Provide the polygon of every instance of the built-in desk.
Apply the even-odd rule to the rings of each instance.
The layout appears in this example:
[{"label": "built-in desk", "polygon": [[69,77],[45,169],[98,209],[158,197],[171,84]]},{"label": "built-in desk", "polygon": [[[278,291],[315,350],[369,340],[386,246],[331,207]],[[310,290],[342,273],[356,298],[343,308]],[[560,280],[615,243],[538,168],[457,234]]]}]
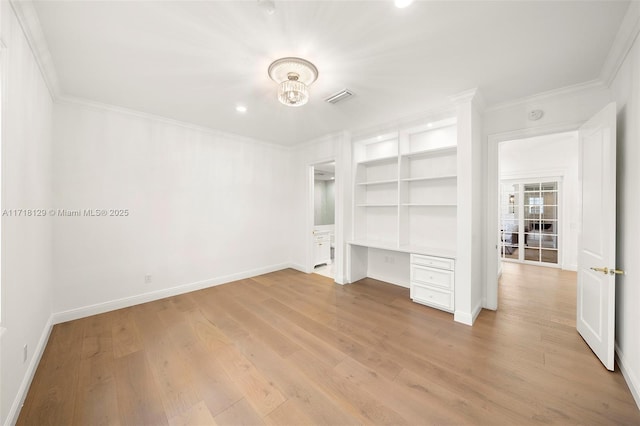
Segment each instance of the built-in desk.
[{"label": "built-in desk", "polygon": [[347,264],[349,281],[353,282],[368,277],[409,288],[412,301],[450,312],[454,312],[455,270],[455,251],[438,248],[407,246],[401,246],[380,241],[371,241],[357,240],[348,242]]}]

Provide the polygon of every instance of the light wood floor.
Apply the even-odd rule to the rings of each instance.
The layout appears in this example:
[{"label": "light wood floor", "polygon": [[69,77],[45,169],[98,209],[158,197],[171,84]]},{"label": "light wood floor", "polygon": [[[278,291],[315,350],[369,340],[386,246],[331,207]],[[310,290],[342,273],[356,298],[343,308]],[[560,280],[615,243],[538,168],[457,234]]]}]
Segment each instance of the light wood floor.
[{"label": "light wood floor", "polygon": [[287,270],[55,326],[17,424],[22,425],[91,425],[112,424],[146,425],[335,424],[441,424],[518,425],[542,423],[569,424],[640,424],[640,413],[619,371],[611,373],[604,369],[575,331],[575,274],[554,269],[505,263],[498,312],[483,311],[473,328],[454,323],[451,315],[410,302],[407,289],[368,279],[349,286],[337,286],[324,277]]}]

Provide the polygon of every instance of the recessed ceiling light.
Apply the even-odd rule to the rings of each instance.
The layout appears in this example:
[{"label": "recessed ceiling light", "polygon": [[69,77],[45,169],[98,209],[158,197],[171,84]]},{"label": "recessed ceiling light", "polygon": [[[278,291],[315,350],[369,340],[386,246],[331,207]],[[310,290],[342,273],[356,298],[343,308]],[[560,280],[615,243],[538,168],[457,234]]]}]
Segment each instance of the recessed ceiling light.
[{"label": "recessed ceiling light", "polygon": [[427,126],[428,128],[432,128],[433,127],[433,123],[428,123]]},{"label": "recessed ceiling light", "polygon": [[237,107],[236,105],[236,111],[240,113],[244,113],[247,112],[247,107],[242,105],[238,105]]},{"label": "recessed ceiling light", "polygon": [[412,4],[413,2],[413,0],[395,0],[394,2],[396,7],[399,8],[405,8]]}]

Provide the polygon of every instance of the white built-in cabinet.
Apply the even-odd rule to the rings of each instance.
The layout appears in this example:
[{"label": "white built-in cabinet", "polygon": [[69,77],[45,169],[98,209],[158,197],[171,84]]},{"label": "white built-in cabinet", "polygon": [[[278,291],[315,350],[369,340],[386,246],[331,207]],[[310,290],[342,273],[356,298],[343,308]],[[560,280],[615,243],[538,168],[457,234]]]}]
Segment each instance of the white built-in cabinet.
[{"label": "white built-in cabinet", "polygon": [[[350,243],[352,250],[352,268],[361,270],[355,276],[369,276],[367,265],[370,256],[369,249],[389,251],[390,255],[382,257],[387,260],[397,253],[400,262],[406,262],[406,274],[396,281],[411,288],[410,293],[414,301],[447,311],[454,312],[454,282],[457,232],[458,171],[457,166],[457,126],[455,117],[411,127],[354,142],[354,197],[353,226],[354,238]],[[405,266],[393,265],[402,272]]]},{"label": "white built-in cabinet", "polygon": [[331,239],[329,231],[314,231],[314,267],[319,265],[331,263]]}]

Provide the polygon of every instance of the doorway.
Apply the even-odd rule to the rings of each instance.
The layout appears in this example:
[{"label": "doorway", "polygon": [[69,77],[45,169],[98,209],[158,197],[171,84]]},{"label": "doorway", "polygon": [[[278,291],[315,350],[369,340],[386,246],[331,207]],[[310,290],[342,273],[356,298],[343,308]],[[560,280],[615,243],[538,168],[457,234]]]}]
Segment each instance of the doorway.
[{"label": "doorway", "polygon": [[313,166],[313,176],[314,180],[313,189],[313,220],[312,261],[313,273],[334,279],[335,277],[335,243],[336,195],[335,161],[328,162],[317,164]]},{"label": "doorway", "polygon": [[499,143],[498,152],[499,186],[497,227],[499,234],[499,272],[502,268],[502,262],[517,262],[557,268],[573,271],[577,270],[578,227],[579,219],[578,138],[577,131],[572,131],[504,141]]}]

